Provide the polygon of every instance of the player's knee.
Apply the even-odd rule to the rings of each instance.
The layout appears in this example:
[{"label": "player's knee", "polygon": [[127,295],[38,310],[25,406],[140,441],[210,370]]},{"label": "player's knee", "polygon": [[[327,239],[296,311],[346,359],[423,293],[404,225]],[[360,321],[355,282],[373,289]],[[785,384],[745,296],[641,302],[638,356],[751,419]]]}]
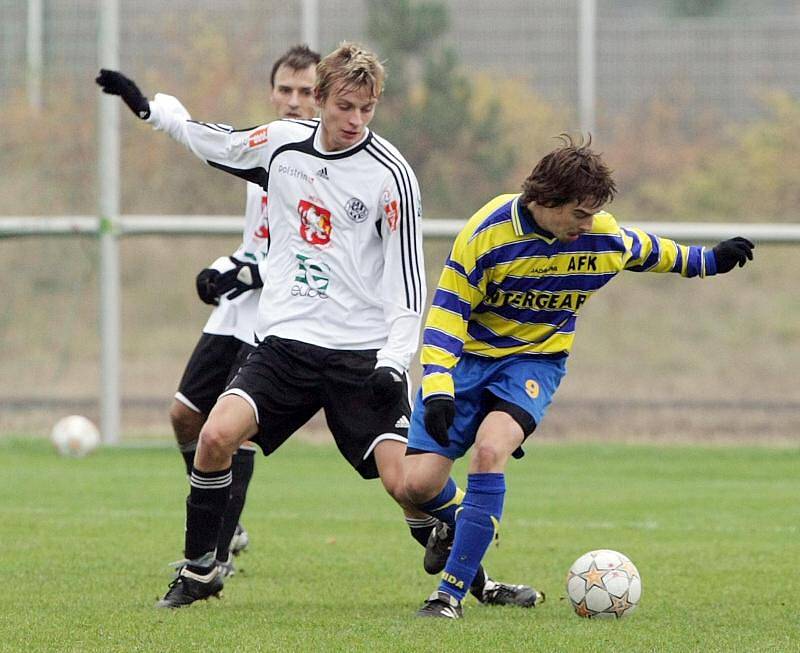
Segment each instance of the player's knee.
[{"label": "player's knee", "polygon": [[383,479],[384,488],[389,495],[399,504],[404,507],[408,507],[410,503],[405,491],[405,487],[402,477],[395,479]]},{"label": "player's knee", "polygon": [[500,464],[503,458],[503,454],[497,446],[490,442],[484,442],[475,445],[473,456],[473,468],[478,472],[490,472],[495,470]]},{"label": "player's knee", "polygon": [[441,488],[435,487],[433,480],[424,476],[425,475],[411,473],[406,475],[403,490],[406,497],[415,505],[420,505],[428,502],[440,492]]},{"label": "player's knee", "polygon": [[170,419],[177,441],[182,444],[197,440],[204,418],[201,414],[197,413],[178,401],[174,401],[170,409],[169,414]]},{"label": "player's knee", "polygon": [[212,422],[205,423],[200,433],[200,441],[204,450],[215,457],[223,456],[227,457],[232,456],[234,452],[238,449],[240,439],[237,434],[221,425]]}]

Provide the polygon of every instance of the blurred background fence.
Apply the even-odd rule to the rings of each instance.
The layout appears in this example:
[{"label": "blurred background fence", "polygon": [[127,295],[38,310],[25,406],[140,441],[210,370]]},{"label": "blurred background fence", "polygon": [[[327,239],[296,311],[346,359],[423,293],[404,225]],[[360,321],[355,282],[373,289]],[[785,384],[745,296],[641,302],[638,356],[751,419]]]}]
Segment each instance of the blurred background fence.
[{"label": "blurred background fence", "polygon": [[[597,0],[594,52],[594,142],[613,166],[621,193],[611,208],[620,221],[799,222],[800,195],[800,7],[795,1],[687,0]],[[516,190],[533,162],[553,147],[553,135],[582,127],[579,108],[580,2],[535,0],[359,1],[317,1],[318,48],[326,53],[344,38],[366,42],[386,60],[390,80],[373,126],[400,148],[415,167],[423,187],[426,219],[463,219],[494,194]],[[543,436],[781,440],[800,442],[800,304],[795,286],[800,270],[796,246],[761,246],[754,266],[708,282],[626,274],[586,307],[568,377],[541,432]],[[97,1],[83,0],[0,0],[0,215],[93,215],[97,202]],[[58,416],[76,411],[98,419],[98,242],[91,236],[0,238],[3,303],[0,321],[0,433],[45,433]],[[149,94],[162,90],[179,96],[198,119],[223,121],[242,127],[269,120],[268,73],[273,58],[304,37],[303,3],[296,1],[127,0],[120,3],[120,66]],[[140,237],[122,239],[123,429],[125,437],[168,434],[167,406],[207,313],[193,294],[193,276],[209,261],[235,247],[236,237]],[[121,212],[125,214],[236,214],[243,209],[243,185],[198,164],[191,156],[122,111]],[[434,286],[450,240],[427,242],[429,284]]]}]

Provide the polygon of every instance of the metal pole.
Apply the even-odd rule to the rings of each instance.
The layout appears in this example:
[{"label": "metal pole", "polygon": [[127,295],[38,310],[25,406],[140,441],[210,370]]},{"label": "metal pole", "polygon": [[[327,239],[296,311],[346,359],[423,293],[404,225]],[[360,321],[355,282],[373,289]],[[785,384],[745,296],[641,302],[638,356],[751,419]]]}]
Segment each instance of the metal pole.
[{"label": "metal pole", "polygon": [[303,0],[302,5],[301,27],[302,41],[308,45],[313,50],[319,50],[319,9],[317,0]]},{"label": "metal pole", "polygon": [[34,113],[39,113],[42,107],[42,79],[43,57],[43,42],[42,38],[43,32],[43,13],[42,0],[28,0],[27,30],[26,37],[27,63],[27,92],[29,105]]},{"label": "metal pole", "polygon": [[595,134],[595,113],[596,49],[596,0],[579,0],[580,4],[579,16],[578,45],[578,82],[579,122],[582,132]]},{"label": "metal pole", "polygon": [[[101,385],[100,389],[101,433],[106,444],[118,443],[120,435],[120,285],[118,229],[120,188],[119,179],[119,99],[98,92],[98,204],[100,223],[100,272],[99,281],[100,291]],[[118,0],[101,0],[100,5],[98,48],[100,68],[119,69],[119,19]]]}]

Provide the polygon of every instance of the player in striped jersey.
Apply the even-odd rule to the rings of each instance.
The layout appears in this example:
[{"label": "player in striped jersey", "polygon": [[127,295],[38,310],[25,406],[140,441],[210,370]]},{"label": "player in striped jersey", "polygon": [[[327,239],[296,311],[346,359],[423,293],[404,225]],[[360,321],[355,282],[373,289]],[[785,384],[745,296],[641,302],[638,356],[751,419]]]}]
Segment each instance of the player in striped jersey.
[{"label": "player in striped jersey", "polygon": [[580,309],[590,297],[623,270],[678,273],[685,277],[704,277],[727,272],[751,259],[753,244],[741,237],[725,241],[712,248],[682,245],[635,228],[622,227],[603,208],[617,192],[610,172],[598,154],[565,136],[563,145],[543,158],[523,184],[523,194],[501,195],[475,213],[456,239],[441,276],[424,329],[422,354],[423,380],[414,407],[405,467],[407,494],[420,507],[450,497],[452,464],[474,446],[469,465],[466,494],[462,499],[456,527],[455,513],[448,521],[450,537],[432,537],[426,554],[426,566],[444,569],[439,587],[425,602],[417,615],[445,618],[461,618],[461,602],[499,525],[505,493],[504,469],[510,457],[522,457],[521,445],[540,423],[565,372]]},{"label": "player in striped jersey", "polygon": [[[247,182],[242,242],[231,255],[218,258],[197,275],[196,288],[201,301],[214,307],[186,366],[170,409],[170,419],[179,449],[184,460],[187,475],[190,475],[200,430],[216,400],[248,354],[255,349],[254,335],[261,280],[257,266],[263,263],[268,247],[267,196],[258,184]],[[304,45],[297,45],[290,48],[274,62],[270,74],[270,102],[279,118],[312,119],[316,113],[313,89],[320,55]],[[247,531],[239,524],[254,466],[255,445],[246,441],[233,457],[230,497],[224,516],[217,547],[217,562],[226,577],[234,573],[232,554],[239,554],[249,543]],[[108,91],[128,92],[126,102],[149,112],[149,104],[131,81],[116,71],[103,71],[96,81]],[[189,119],[189,112],[176,100],[171,110]],[[252,281],[244,284],[238,276],[252,274]]]}]

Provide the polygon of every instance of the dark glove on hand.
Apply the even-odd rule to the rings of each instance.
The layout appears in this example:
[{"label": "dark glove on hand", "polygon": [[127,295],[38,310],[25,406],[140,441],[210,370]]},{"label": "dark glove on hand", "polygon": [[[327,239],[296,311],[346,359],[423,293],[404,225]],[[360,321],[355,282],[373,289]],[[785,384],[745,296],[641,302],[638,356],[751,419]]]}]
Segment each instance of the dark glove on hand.
[{"label": "dark glove on hand", "polygon": [[102,89],[104,93],[112,95],[119,95],[126,104],[136,116],[142,119],[147,119],[150,115],[149,103],[147,99],[141,92],[135,83],[120,72],[101,68],[100,73],[95,80]]},{"label": "dark glove on hand", "polygon": [[455,403],[453,398],[439,396],[430,399],[424,403],[424,422],[426,430],[435,440],[441,446],[446,447],[451,443],[447,432],[454,422],[455,412]]},{"label": "dark glove on hand", "polygon": [[404,389],[403,380],[401,376],[397,371],[390,367],[382,366],[375,369],[367,378],[365,382],[368,392],[368,401],[371,407],[376,410],[381,408],[395,405],[400,399]]},{"label": "dark glove on hand", "polygon": [[753,260],[753,252],[754,244],[745,238],[741,237],[736,237],[731,239],[723,241],[714,247],[713,251],[716,261],[717,273],[726,273],[732,270],[738,262],[739,267],[744,266],[747,260]]},{"label": "dark glove on hand", "polygon": [[232,300],[250,290],[263,287],[263,282],[260,275],[258,265],[254,263],[243,263],[231,257],[231,261],[235,264],[235,268],[220,274],[215,283],[217,292],[219,296],[227,294],[227,299]]},{"label": "dark glove on hand", "polygon": [[221,273],[217,270],[205,268],[196,276],[196,287],[199,298],[205,303],[211,305],[219,305],[219,293],[216,287],[216,282]]}]

